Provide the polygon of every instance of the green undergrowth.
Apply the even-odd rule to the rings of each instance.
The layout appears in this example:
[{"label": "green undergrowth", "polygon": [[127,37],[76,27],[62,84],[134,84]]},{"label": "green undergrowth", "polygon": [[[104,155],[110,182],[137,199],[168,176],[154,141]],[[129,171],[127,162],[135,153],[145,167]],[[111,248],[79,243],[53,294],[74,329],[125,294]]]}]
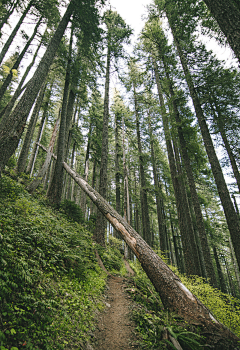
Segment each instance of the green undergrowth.
[{"label": "green undergrowth", "polygon": [[94,327],[94,319],[98,310],[102,309],[101,296],[105,287],[106,275],[98,266],[95,256],[95,249],[92,243],[91,235],[84,226],[74,221],[74,217],[69,217],[69,203],[64,203],[60,211],[54,210],[45,203],[44,199],[38,200],[29,195],[24,189],[22,185],[3,175],[0,181],[0,320],[0,350],[31,349],[47,350],[58,349],[84,349]]},{"label": "green undergrowth", "polygon": [[122,240],[116,238],[112,236],[108,236],[110,237],[106,237],[106,248],[104,248],[99,245],[97,247],[98,252],[105,267],[111,274],[115,275],[124,276],[122,277],[127,276],[127,272],[123,259],[123,245]]},{"label": "green undergrowth", "polygon": [[136,330],[139,338],[137,345],[139,349],[176,349],[168,339],[164,339],[164,334],[169,334],[179,342],[183,349],[190,350],[192,349],[197,350],[203,349],[204,339],[200,334],[199,330],[186,322],[182,318],[175,314],[171,313],[164,309],[159,296],[138,262],[137,261],[129,263],[131,266],[135,273],[135,274],[131,279],[127,290],[135,304],[131,313],[133,319],[136,325]]},{"label": "green undergrowth", "polygon": [[221,291],[212,287],[202,278],[198,276],[192,276],[191,278],[178,274],[182,281],[185,286],[206,306],[213,314],[218,320],[226,326],[240,338],[240,300],[229,295],[221,292]]},{"label": "green undergrowth", "polygon": [[[138,346],[143,349],[176,349],[168,339],[163,339],[166,332],[176,339],[181,345],[183,349],[190,350],[198,350],[210,347],[205,344],[206,339],[201,334],[201,329],[186,322],[177,315],[164,310],[163,306],[160,299],[153,286],[137,261],[129,263],[135,273],[129,283],[128,292],[136,303],[132,311],[132,317],[135,322],[137,332],[140,338]],[[229,328],[237,335],[240,336],[240,317],[239,300],[235,299],[228,295],[224,294],[210,286],[203,279],[196,276],[190,278],[180,275],[176,269],[171,266],[175,273],[178,274],[185,286],[200,300],[210,309],[214,316]]]}]

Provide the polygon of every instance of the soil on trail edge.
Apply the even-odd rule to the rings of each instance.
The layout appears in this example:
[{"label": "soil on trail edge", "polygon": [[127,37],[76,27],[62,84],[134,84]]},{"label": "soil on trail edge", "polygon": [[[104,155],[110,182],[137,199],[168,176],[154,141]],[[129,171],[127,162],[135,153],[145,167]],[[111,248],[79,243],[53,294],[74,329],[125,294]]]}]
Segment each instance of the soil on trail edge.
[{"label": "soil on trail edge", "polygon": [[108,280],[108,289],[106,301],[106,307],[103,313],[99,317],[98,324],[98,328],[95,332],[95,344],[93,345],[94,349],[103,350],[128,350],[136,348],[133,344],[134,338],[134,323],[130,320],[129,315],[129,307],[131,302],[129,298],[124,290],[127,287],[124,283],[124,279],[119,277],[110,276]]}]

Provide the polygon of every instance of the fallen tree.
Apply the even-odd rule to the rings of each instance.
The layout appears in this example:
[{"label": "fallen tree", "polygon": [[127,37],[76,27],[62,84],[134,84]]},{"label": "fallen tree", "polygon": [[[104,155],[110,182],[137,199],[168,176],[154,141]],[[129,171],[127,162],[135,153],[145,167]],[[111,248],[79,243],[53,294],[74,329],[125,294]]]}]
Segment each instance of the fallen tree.
[{"label": "fallen tree", "polygon": [[[237,343],[240,339],[227,328],[217,320],[214,317],[208,309],[185,287],[181,281],[143,239],[106,201],[99,193],[95,190],[78,174],[73,170],[63,161],[63,166],[67,172],[88,196],[118,232],[139,260],[143,269],[151,281],[159,295],[165,308],[177,314],[192,324],[203,327],[210,334],[218,334],[224,339],[229,339]],[[39,144],[40,147],[47,151],[46,148]],[[56,159],[56,156],[52,156]],[[228,349],[226,346],[224,349]]]}]

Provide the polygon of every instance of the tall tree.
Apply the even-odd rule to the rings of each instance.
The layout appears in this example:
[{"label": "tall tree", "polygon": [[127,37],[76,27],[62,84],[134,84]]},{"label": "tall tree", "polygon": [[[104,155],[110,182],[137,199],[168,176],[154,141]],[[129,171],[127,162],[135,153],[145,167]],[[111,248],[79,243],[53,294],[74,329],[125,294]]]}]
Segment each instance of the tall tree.
[{"label": "tall tree", "polygon": [[[5,123],[0,123],[0,173],[6,164],[6,163],[17,147],[20,138],[24,129],[27,117],[35,100],[42,83],[46,77],[60,42],[73,12],[79,21],[79,25],[87,37],[92,40],[94,38],[98,39],[98,35],[96,35],[99,17],[95,1],[89,2],[86,3],[78,0],[71,0],[66,11],[55,32],[44,55],[19,102]],[[86,17],[86,13],[90,13],[92,17],[90,22]]]},{"label": "tall tree", "polygon": [[180,38],[180,32],[177,26],[177,22],[180,18],[178,10],[176,12],[175,4],[170,0],[166,2],[165,10],[167,15],[174,39],[174,40],[183,69],[193,103],[195,111],[198,121],[206,150],[217,187],[226,218],[231,237],[235,252],[239,267],[240,267],[240,222],[233,205],[223,174],[211,137],[199,98],[188,66],[188,62],[183,50],[183,37]]},{"label": "tall tree", "polygon": [[216,20],[221,30],[226,37],[230,46],[234,52],[240,63],[240,26],[239,22],[240,10],[240,6],[238,0],[203,0],[209,9],[211,13]]},{"label": "tall tree", "polygon": [[3,59],[5,56],[15,36],[27,14],[33,5],[34,1],[35,0],[30,0],[23,13],[15,27],[9,37],[5,44],[0,53],[0,64],[2,63]]},{"label": "tall tree", "polygon": [[[124,53],[123,44],[129,42],[129,36],[131,35],[132,31],[128,25],[124,21],[118,13],[114,11],[109,10],[105,12],[104,18],[105,24],[107,28],[106,37],[107,52],[106,65],[105,87],[104,98],[104,112],[103,119],[102,142],[101,160],[100,171],[100,179],[99,192],[103,198],[106,198],[107,186],[107,177],[108,155],[108,135],[109,113],[109,96],[110,74],[110,67],[112,59],[118,60],[121,56],[122,58]],[[96,225],[93,237],[95,241],[105,247],[105,237],[106,221],[101,212],[99,210],[97,213]]]},{"label": "tall tree", "polygon": [[42,21],[42,20],[41,16],[37,23],[31,36],[28,40],[24,47],[22,51],[19,55],[17,59],[14,64],[5,80],[2,85],[0,89],[0,101],[8,87],[11,82],[13,75],[13,70],[17,70],[18,69],[21,62],[30,45],[35,37],[37,33],[37,31]]}]

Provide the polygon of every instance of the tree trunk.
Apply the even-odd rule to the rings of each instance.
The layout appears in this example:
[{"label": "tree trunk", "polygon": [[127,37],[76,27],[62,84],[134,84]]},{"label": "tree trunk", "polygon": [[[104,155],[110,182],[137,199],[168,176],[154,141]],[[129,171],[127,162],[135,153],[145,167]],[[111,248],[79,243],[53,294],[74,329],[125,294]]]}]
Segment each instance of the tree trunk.
[{"label": "tree trunk", "polygon": [[10,35],[3,48],[0,54],[0,66],[10,46],[11,45],[14,38],[24,19],[32,6],[34,2],[34,0],[31,0],[28,4],[28,5],[24,11],[17,24]]},{"label": "tree trunk", "polygon": [[[68,200],[72,200],[71,197],[72,197],[71,194],[71,177],[68,178],[68,183],[66,195],[66,199]],[[76,146],[76,142],[73,143],[71,158],[71,167],[73,170],[74,165],[75,151]],[[85,213],[84,211],[83,214]],[[85,218],[85,215],[84,216]]]},{"label": "tree trunk", "polygon": [[[124,181],[124,218],[129,225],[130,225],[131,218],[130,209],[129,187],[128,180],[128,170],[126,162],[125,145],[125,128],[124,117],[123,115],[122,122],[122,134],[123,132],[122,141],[123,161]],[[125,242],[124,253],[125,260],[131,257],[131,250],[130,253],[127,246]],[[115,230],[117,233],[116,235],[119,239],[120,237],[117,231]],[[119,198],[120,196],[120,188],[119,189]],[[119,205],[120,203],[120,197],[119,199]],[[119,182],[119,187],[120,187],[120,183]]]},{"label": "tree trunk", "polygon": [[148,123],[150,140],[151,154],[151,160],[153,169],[154,185],[155,195],[156,199],[157,213],[158,220],[159,236],[160,249],[162,253],[167,254],[167,230],[165,221],[163,217],[163,207],[162,209],[163,204],[161,196],[161,184],[160,184],[158,179],[156,163],[154,145],[154,141],[152,133],[152,128],[150,119],[150,115],[148,115]]},{"label": "tree trunk", "polygon": [[[86,152],[84,166],[84,179],[87,183],[88,182],[89,168],[89,160],[91,143],[92,129],[92,119],[90,122],[88,136],[88,140]],[[86,210],[86,193],[83,191],[82,190],[81,196],[80,205],[82,212],[85,218]]]},{"label": "tree trunk", "polygon": [[46,125],[47,112],[50,99],[53,85],[53,80],[49,89],[45,94],[46,96],[46,101],[44,102],[43,113],[38,131],[37,137],[35,142],[34,143],[33,148],[29,162],[26,169],[26,174],[30,174],[30,178],[31,177],[34,169],[34,165],[36,160],[37,155],[39,146],[37,145],[38,141],[40,144],[44,128],[45,123]]},{"label": "tree trunk", "polygon": [[28,185],[27,190],[31,193],[33,193],[42,181],[50,165],[51,160],[53,152],[53,150],[57,134],[59,126],[59,118],[58,118],[55,124],[52,135],[49,145],[46,158],[44,163],[42,167],[38,173],[37,177]]},{"label": "tree trunk", "polygon": [[54,57],[66,28],[74,8],[74,0],[71,0],[69,5],[53,36],[45,53],[39,64],[24,93],[17,105],[5,123],[0,122],[0,175],[3,168],[4,168],[8,160],[15,151],[19,142],[25,126],[27,118],[38,93],[43,82],[45,80]]},{"label": "tree trunk", "polygon": [[230,236],[229,239],[230,250],[231,254],[232,262],[233,265],[236,278],[237,282],[238,290],[238,295],[240,292],[240,275],[239,270],[238,268],[236,259],[233,247]]},{"label": "tree trunk", "polygon": [[[108,45],[107,59],[106,72],[105,91],[104,102],[104,114],[103,118],[102,141],[101,158],[100,173],[100,181],[99,192],[102,197],[106,199],[107,187],[107,176],[108,154],[108,134],[109,112],[109,96],[110,74],[110,63],[111,57],[110,45]],[[96,225],[93,237],[96,242],[105,247],[105,240],[106,220],[102,214],[98,209],[97,214]]]},{"label": "tree trunk", "polygon": [[210,134],[203,112],[202,108],[189,71],[186,59],[184,55],[174,26],[171,22],[170,14],[166,13],[169,19],[169,23],[173,34],[174,39],[184,72],[185,76],[193,103],[195,111],[198,121],[203,139],[205,147],[211,167],[214,178],[217,186],[218,192],[224,211],[231,237],[239,267],[240,267],[240,223],[236,213],[232,202],[230,196],[222,171],[219,161],[216,154]]},{"label": "tree trunk", "polygon": [[[121,211],[121,196],[120,191],[121,193],[120,184],[120,175],[121,177],[119,161],[120,161],[120,141],[119,137],[121,120],[120,119],[119,112],[116,112],[115,117],[115,175],[116,195],[116,210],[120,215]],[[124,152],[123,161],[124,163],[125,157],[125,149]],[[124,140],[123,143],[124,145]]]},{"label": "tree trunk", "polygon": [[145,174],[144,169],[144,162],[141,143],[140,126],[139,118],[138,105],[136,90],[135,83],[133,83],[134,99],[135,110],[136,124],[137,137],[138,151],[139,164],[140,174],[140,185],[141,183],[140,190],[141,207],[142,219],[142,225],[143,231],[142,229],[143,238],[151,247],[152,245],[152,240],[150,227],[150,223],[148,205],[147,191]]},{"label": "tree trunk", "polygon": [[[8,10],[6,14],[3,18],[0,23],[0,33],[2,29],[2,28],[4,25],[5,24],[6,24],[9,18],[15,9],[16,7],[19,2],[19,0],[18,0],[10,6],[13,6]],[[2,34],[1,32],[0,36],[0,38]]]},{"label": "tree trunk", "polygon": [[23,172],[24,172],[26,165],[30,145],[32,138],[36,125],[39,113],[42,103],[44,96],[44,94],[46,89],[46,85],[44,82],[41,88],[34,107],[30,120],[27,130],[23,145],[18,159],[17,166],[17,173],[19,174]]},{"label": "tree trunk", "polygon": [[[92,178],[92,188],[95,188],[96,178],[96,165],[97,161],[95,156],[93,163]],[[95,206],[93,202],[91,202],[90,207],[90,215],[93,215],[96,207]]]},{"label": "tree trunk", "polygon": [[[7,105],[0,113],[0,120],[3,115],[4,115],[4,118],[8,118],[17,99],[20,95],[22,92],[22,86],[29,72],[33,66],[35,62],[37,55],[41,47],[42,43],[42,41],[41,41],[38,46],[35,52],[31,62],[26,69],[24,75],[23,75],[19,84],[11,99]],[[26,85],[25,86],[26,88]]]},{"label": "tree trunk", "polygon": [[[188,199],[186,185],[183,172],[180,158],[179,153],[179,149],[177,143],[175,139],[172,140],[174,150],[174,154],[176,162],[178,173],[179,182],[181,190],[182,198],[184,205],[186,209],[185,216],[186,214],[187,226],[190,228],[189,231],[191,243],[192,248],[194,253],[193,254],[193,258],[195,263],[196,269],[196,274],[203,277],[206,277],[206,272],[204,275],[204,273],[201,269],[201,264],[200,262],[201,258],[202,250],[201,246],[197,246],[197,238],[196,233],[194,229],[193,221],[190,209],[189,201]],[[205,266],[203,261],[202,265],[204,265],[204,269],[205,271]]]},{"label": "tree trunk", "polygon": [[240,8],[238,4],[237,6],[238,1],[235,2],[230,0],[203,0],[208,7],[211,13],[216,20],[221,30],[227,38],[228,42],[235,54],[240,63],[240,25],[239,21],[240,13]]},{"label": "tree trunk", "polygon": [[188,209],[188,205],[186,201],[182,202],[185,198],[182,194],[180,186],[176,167],[173,150],[172,146],[170,133],[166,111],[163,98],[156,62],[153,56],[153,61],[155,76],[158,92],[160,104],[161,108],[165,139],[167,147],[168,158],[170,170],[174,191],[177,207],[177,211],[182,241],[184,257],[185,261],[186,271],[188,275],[192,275],[197,274],[197,267],[195,264],[194,258],[195,253],[193,250],[190,238],[193,234],[190,232],[192,227],[188,225],[188,221],[186,217],[186,212]]},{"label": "tree trunk", "polygon": [[66,130],[67,110],[69,93],[70,85],[70,76],[72,57],[73,32],[73,25],[72,25],[70,41],[69,46],[68,59],[66,71],[65,81],[62,104],[61,117],[59,132],[57,154],[57,159],[51,184],[50,185],[48,193],[48,197],[51,203],[53,203],[59,207],[61,201],[62,195],[62,190],[64,174],[63,165],[62,165],[65,158],[66,142]]},{"label": "tree trunk", "polygon": [[185,287],[181,281],[161,259],[142,238],[111,206],[107,203],[105,199],[74,171],[64,162],[63,165],[67,172],[74,180],[87,194],[110,223],[120,234],[129,247],[134,253],[138,259],[147,275],[153,284],[160,297],[165,308],[177,313],[180,316],[192,323],[196,323],[201,325],[209,332],[221,333],[221,335],[227,339],[231,339],[236,342],[240,340],[224,326],[216,320],[207,308]]},{"label": "tree trunk", "polygon": [[34,38],[41,23],[42,19],[42,16],[37,23],[35,27],[34,31],[32,35],[27,42],[24,47],[21,53],[18,57],[16,61],[10,71],[0,88],[0,102],[3,97],[6,91],[12,80],[13,74],[13,70],[17,70],[25,54]]},{"label": "tree trunk", "polygon": [[175,120],[177,124],[178,134],[181,149],[181,153],[183,158],[185,169],[187,174],[188,182],[192,199],[197,226],[201,244],[201,248],[203,253],[204,261],[205,269],[206,267],[207,276],[210,280],[210,283],[215,287],[217,287],[217,282],[213,266],[210,250],[204,225],[202,213],[198,197],[194,178],[190,161],[188,154],[187,146],[182,129],[180,116],[178,110],[174,92],[173,87],[168,73],[165,67],[165,69],[167,76],[169,86],[169,90],[172,98],[172,102],[174,111]]}]

